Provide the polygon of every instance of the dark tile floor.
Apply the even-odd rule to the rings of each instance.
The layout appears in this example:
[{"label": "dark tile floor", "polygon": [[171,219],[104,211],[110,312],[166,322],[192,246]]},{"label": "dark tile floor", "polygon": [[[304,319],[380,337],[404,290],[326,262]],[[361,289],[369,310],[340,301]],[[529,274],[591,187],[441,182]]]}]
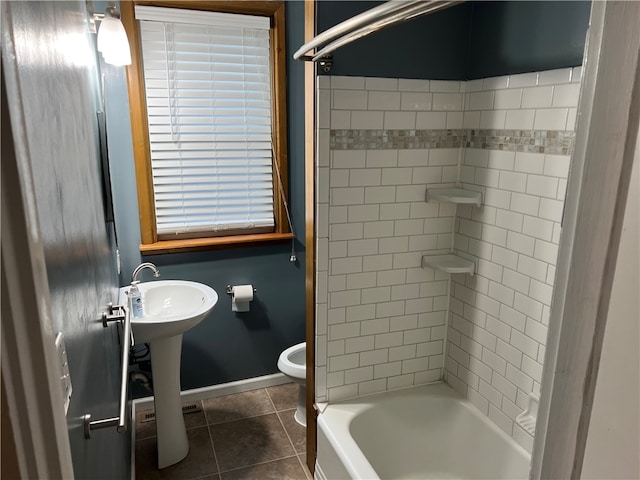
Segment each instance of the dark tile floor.
[{"label": "dark tile floor", "polygon": [[298,386],[292,383],[242,393],[208,399],[201,401],[202,411],[184,414],[190,448],[188,456],[177,464],[161,470],[157,470],[157,459],[155,422],[140,422],[147,410],[136,413],[136,434],[135,464],[136,480],[159,480],[163,479],[180,480],[241,480],[249,479],[262,480],[275,479],[306,480],[311,479],[305,464],[306,440],[305,429],[294,420]]}]

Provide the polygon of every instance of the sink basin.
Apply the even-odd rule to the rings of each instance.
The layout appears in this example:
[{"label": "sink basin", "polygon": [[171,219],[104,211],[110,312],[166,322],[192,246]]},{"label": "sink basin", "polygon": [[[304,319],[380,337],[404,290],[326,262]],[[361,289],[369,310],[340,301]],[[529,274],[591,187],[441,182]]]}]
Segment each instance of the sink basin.
[{"label": "sink basin", "polygon": [[[218,297],[216,292],[208,286],[195,282],[174,280],[139,283],[138,287],[142,295],[144,316],[136,318],[132,317],[131,321],[134,337],[136,343],[147,343],[158,338],[175,336],[183,333],[199,323],[217,305]],[[124,290],[129,290],[126,286]]]},{"label": "sink basin", "polygon": [[[142,296],[144,316],[131,319],[135,344],[150,343],[153,384],[154,405],[156,416],[156,439],[158,454],[158,468],[164,468],[174,464],[185,458],[190,450],[183,416],[180,389],[180,365],[182,342],[182,334],[202,321],[217,304],[218,294],[208,286],[196,282],[173,280],[148,282],[137,284]],[[120,303],[127,305],[129,287],[120,288]]]}]

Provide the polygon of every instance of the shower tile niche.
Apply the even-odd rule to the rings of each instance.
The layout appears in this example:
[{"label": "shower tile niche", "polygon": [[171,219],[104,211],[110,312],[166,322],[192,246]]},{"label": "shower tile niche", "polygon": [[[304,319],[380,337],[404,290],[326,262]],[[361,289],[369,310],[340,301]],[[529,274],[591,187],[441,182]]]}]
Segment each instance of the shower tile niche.
[{"label": "shower tile niche", "polygon": [[[459,82],[334,76],[318,78],[317,205],[316,400],[332,401],[444,379],[529,451],[533,438],[514,421],[526,407],[529,393],[539,391],[565,194],[577,114],[581,67]],[[475,263],[475,275],[449,274],[421,267],[421,257],[452,252]],[[426,188],[456,186],[481,193],[481,206],[425,202]]]}]

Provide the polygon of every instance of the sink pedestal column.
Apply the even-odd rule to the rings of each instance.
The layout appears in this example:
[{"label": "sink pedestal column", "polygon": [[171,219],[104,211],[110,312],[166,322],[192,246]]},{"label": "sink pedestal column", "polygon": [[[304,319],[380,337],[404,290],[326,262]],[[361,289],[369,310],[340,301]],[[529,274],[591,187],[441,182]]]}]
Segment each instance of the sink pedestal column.
[{"label": "sink pedestal column", "polygon": [[189,446],[182,411],[182,405],[180,393],[180,373],[182,334],[170,337],[154,339],[150,343],[156,423],[157,429],[158,468],[161,469],[177,463],[186,457],[189,451]]}]

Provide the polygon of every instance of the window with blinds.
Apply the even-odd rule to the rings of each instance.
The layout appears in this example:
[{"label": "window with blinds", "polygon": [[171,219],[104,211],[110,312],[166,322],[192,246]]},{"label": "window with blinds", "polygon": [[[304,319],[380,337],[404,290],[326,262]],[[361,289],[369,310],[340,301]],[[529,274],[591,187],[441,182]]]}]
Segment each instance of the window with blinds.
[{"label": "window with blinds", "polygon": [[267,232],[274,232],[274,190],[272,130],[272,67],[269,17],[198,11],[135,5],[135,17],[138,23],[148,125],[150,160],[157,239],[187,238]]}]

